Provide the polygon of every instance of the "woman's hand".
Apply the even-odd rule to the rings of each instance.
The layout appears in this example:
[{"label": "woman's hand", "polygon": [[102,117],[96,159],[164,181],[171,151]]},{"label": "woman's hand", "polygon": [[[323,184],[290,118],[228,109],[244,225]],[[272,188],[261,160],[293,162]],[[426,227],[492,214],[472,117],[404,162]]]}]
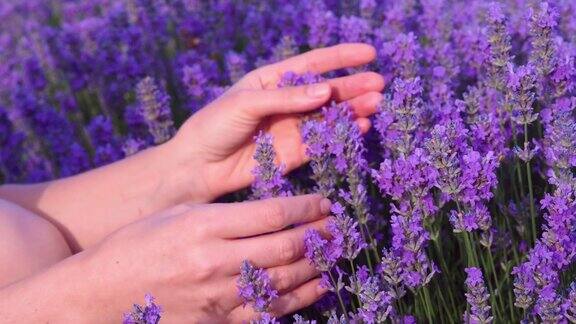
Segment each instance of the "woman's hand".
[{"label": "woman's hand", "polygon": [[333,79],[317,85],[277,89],[276,84],[286,71],[322,73],[337,69],[369,63],[375,56],[374,48],[363,44],[346,44],[314,50],[278,63],[260,68],[248,74],[220,98],[197,113],[185,123],[174,138],[165,144],[156,146],[122,160],[72,177],[35,185],[0,185],[0,198],[14,202],[48,220],[62,232],[74,253],[90,247],[121,227],[185,201],[208,202],[226,193],[248,186],[252,180],[254,144],[253,137],[261,128],[272,134],[279,162],[286,164],[288,172],[305,162],[305,151],[299,131],[300,114],[317,109],[331,98],[340,101],[348,101],[354,109],[360,126],[365,130],[370,126],[367,117],[374,112],[381,98],[382,76],[369,72]]},{"label": "woman's hand", "polygon": [[[246,258],[255,265],[267,269],[274,287],[279,291],[279,297],[272,305],[272,313],[278,316],[298,310],[315,302],[325,291],[319,287],[318,272],[303,258],[304,250],[303,235],[308,228],[324,229],[330,206],[329,201],[316,194],[232,204],[181,205],[121,229],[93,248],[78,254],[37,275],[0,291],[0,312],[4,321],[45,322],[118,322],[123,313],[130,310],[132,303],[141,301],[146,293],[151,293],[164,310],[163,322],[172,323],[179,322],[196,323],[240,322],[256,317],[250,306],[243,307],[236,286],[241,263]],[[284,229],[292,224],[303,224],[293,228]],[[32,317],[22,319],[23,313]]]},{"label": "woman's hand", "polygon": [[311,85],[278,89],[276,86],[285,72],[303,73],[308,72],[323,73],[338,69],[366,64],[374,59],[375,51],[373,47],[363,44],[345,44],[327,48],[314,50],[272,65],[265,66],[249,73],[217,100],[198,112],[183,125],[174,139],[168,143],[180,156],[176,159],[196,182],[191,187],[190,200],[210,201],[223,194],[248,186],[252,180],[254,144],[253,137],[259,130],[264,130],[273,134],[275,147],[279,161],[287,166],[287,172],[305,163],[305,151],[299,131],[300,114],[315,110],[331,99],[339,101],[348,101],[354,109],[361,129],[367,130],[371,123],[366,117],[374,113],[382,97],[380,93],[384,85],[382,77],[376,73],[368,72],[328,80],[322,83]]}]

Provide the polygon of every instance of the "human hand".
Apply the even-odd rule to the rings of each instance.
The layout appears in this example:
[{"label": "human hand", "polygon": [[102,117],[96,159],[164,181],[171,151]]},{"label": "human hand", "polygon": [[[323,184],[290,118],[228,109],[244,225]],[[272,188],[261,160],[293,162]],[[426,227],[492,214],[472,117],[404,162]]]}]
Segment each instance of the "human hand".
[{"label": "human hand", "polygon": [[[124,228],[113,234],[93,250],[87,250],[89,262],[82,272],[88,283],[98,283],[98,291],[90,296],[88,305],[79,305],[77,309],[92,310],[99,313],[82,315],[97,318],[96,322],[119,320],[123,311],[129,310],[132,302],[139,300],[148,292],[155,296],[164,311],[163,322],[240,322],[257,317],[250,307],[243,307],[236,286],[242,260],[248,259],[256,266],[267,269],[275,289],[279,290],[279,298],[271,304],[273,314],[279,316],[293,312],[314,303],[326,291],[319,287],[318,273],[304,258],[304,233],[306,229],[313,228],[323,231],[326,223],[330,205],[329,201],[318,195],[299,196],[230,204],[182,205]],[[304,224],[291,229],[281,230],[292,224]]]},{"label": "human hand", "polygon": [[307,86],[276,88],[284,72],[306,73],[304,72],[323,73],[342,68],[361,65],[372,61],[375,56],[375,48],[364,44],[343,44],[332,47],[314,50],[278,63],[262,67],[249,73],[230,89],[221,97],[191,117],[181,128],[173,140],[166,144],[178,155],[177,162],[187,171],[179,173],[194,177],[195,185],[188,186],[194,193],[189,198],[199,201],[210,201],[221,195],[248,186],[252,180],[251,172],[255,163],[252,157],[255,150],[253,137],[260,129],[273,134],[275,148],[279,162],[286,164],[286,172],[298,167],[305,162],[305,148],[299,131],[300,114],[315,110],[331,99],[338,101],[348,101],[353,108],[361,130],[365,131],[371,126],[367,117],[374,113],[382,97],[380,93],[384,85],[382,76],[372,72],[366,72],[344,77],[329,79],[322,83]]}]

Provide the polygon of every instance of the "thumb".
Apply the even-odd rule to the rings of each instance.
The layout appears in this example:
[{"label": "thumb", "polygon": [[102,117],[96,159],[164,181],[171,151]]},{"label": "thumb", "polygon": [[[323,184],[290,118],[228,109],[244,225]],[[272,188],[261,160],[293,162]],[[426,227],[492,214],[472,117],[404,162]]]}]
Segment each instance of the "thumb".
[{"label": "thumb", "polygon": [[301,113],[310,111],[318,108],[328,101],[331,96],[332,89],[327,82],[314,84],[266,90],[241,90],[236,95],[230,96],[230,100],[234,100],[233,104],[239,110],[251,117],[259,119],[268,116],[279,114]]}]

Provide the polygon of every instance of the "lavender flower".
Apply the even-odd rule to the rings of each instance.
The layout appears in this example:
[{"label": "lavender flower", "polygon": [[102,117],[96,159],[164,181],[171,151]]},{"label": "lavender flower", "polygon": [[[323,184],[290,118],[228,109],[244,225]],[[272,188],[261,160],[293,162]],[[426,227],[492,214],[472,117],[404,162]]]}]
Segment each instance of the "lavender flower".
[{"label": "lavender flower", "polygon": [[[226,56],[227,69],[231,83],[235,83],[241,79],[246,72],[245,69],[246,62],[243,56],[235,52],[229,52]],[[193,92],[197,91],[190,88],[192,91],[191,92],[197,96],[201,95]],[[191,72],[186,72],[189,73]]]},{"label": "lavender flower", "polygon": [[503,11],[502,4],[495,2],[491,2],[489,6],[487,18],[489,27],[488,32],[488,41],[490,45],[490,64],[489,73],[491,86],[499,91],[503,91],[506,83],[506,68],[511,60],[510,49],[511,51],[511,44],[510,36],[508,33],[505,15]]},{"label": "lavender flower", "polygon": [[278,296],[278,292],[272,288],[270,279],[265,270],[255,267],[249,261],[244,260],[241,266],[240,273],[237,284],[239,295],[242,299],[245,307],[248,303],[258,312],[264,316],[269,311],[270,305]]},{"label": "lavender flower", "polygon": [[533,48],[532,55],[530,59],[532,63],[536,68],[540,76],[547,77],[552,71],[554,67],[555,51],[555,46],[553,40],[553,29],[557,26],[558,12],[547,2],[542,2],[535,8],[530,8],[529,14],[530,24],[530,34]]},{"label": "lavender flower", "polygon": [[402,279],[404,284],[411,289],[427,285],[437,271],[436,266],[429,259],[425,252],[426,247],[429,240],[429,234],[423,226],[421,216],[416,210],[410,215],[407,206],[401,206],[401,209],[393,207],[394,216],[391,216],[392,238],[392,248],[395,254],[400,255],[400,263],[403,269]]},{"label": "lavender flower", "polygon": [[282,176],[284,165],[276,166],[275,161],[275,157],[276,157],[273,145],[273,139],[271,135],[263,132],[261,132],[255,137],[256,143],[256,150],[254,155],[257,165],[252,172],[255,178],[252,188],[252,197],[255,199],[264,199],[274,197],[291,195],[291,193],[287,182]]},{"label": "lavender flower", "polygon": [[492,323],[493,317],[490,312],[491,307],[488,302],[490,297],[485,286],[481,270],[475,267],[470,267],[465,269],[467,274],[467,278],[465,282],[467,291],[466,296],[467,301],[470,307],[470,312],[467,312],[464,316],[465,323]]},{"label": "lavender flower", "polygon": [[540,317],[544,323],[558,323],[563,318],[561,305],[563,300],[556,292],[556,287],[551,284],[546,286],[540,291],[537,302],[534,308],[536,312]]},{"label": "lavender flower", "polygon": [[509,70],[508,85],[513,94],[512,105],[513,106],[512,111],[513,113],[512,120],[521,125],[525,125],[530,124],[536,120],[539,114],[533,112],[532,106],[535,99],[534,86],[535,88],[535,78],[533,70],[531,66],[526,66],[518,67],[515,72],[512,65],[508,65]]},{"label": "lavender flower", "polygon": [[343,252],[341,247],[323,238],[317,230],[310,229],[306,231],[304,239],[306,252],[305,256],[315,268],[323,272],[329,272],[341,256]]},{"label": "lavender flower", "polygon": [[366,247],[366,242],[365,244],[358,229],[358,223],[354,221],[351,217],[347,216],[343,206],[337,202],[332,205],[331,210],[335,217],[328,222],[327,229],[332,238],[332,244],[339,246],[338,250],[342,250],[342,257],[351,261],[355,259],[362,249]]},{"label": "lavender flower", "polygon": [[375,127],[378,131],[381,137],[382,145],[390,149],[394,155],[409,155],[414,149],[415,143],[418,139],[419,135],[417,131],[420,124],[423,113],[421,96],[423,89],[419,78],[405,80],[403,79],[395,79],[393,86],[393,94],[386,97],[376,118]]},{"label": "lavender flower", "polygon": [[380,266],[381,274],[385,282],[389,285],[390,289],[390,293],[394,299],[399,299],[405,295],[405,291],[403,283],[404,270],[402,267],[402,261],[399,256],[395,255],[394,252],[389,249],[384,249],[382,252],[382,260]]},{"label": "lavender flower", "polygon": [[368,39],[370,32],[370,26],[368,22],[364,19],[359,17],[353,16],[347,17],[340,17],[340,27],[339,34],[341,42],[364,42]]},{"label": "lavender flower", "polygon": [[564,317],[570,321],[572,323],[576,322],[576,283],[572,282],[569,287],[568,292],[568,296],[566,297],[562,307],[564,311]]},{"label": "lavender flower", "polygon": [[359,290],[358,295],[361,306],[359,310],[359,317],[366,323],[381,323],[385,321],[392,312],[392,308],[391,304],[393,300],[392,296],[381,283],[380,279],[376,276],[371,276],[365,271],[358,271],[356,280],[359,286]]},{"label": "lavender flower", "polygon": [[165,142],[172,137],[175,131],[173,125],[169,104],[169,97],[162,91],[158,88],[155,82],[150,76],[140,81],[137,86],[136,90],[141,109],[141,113],[146,121],[150,133],[155,144],[159,144]]},{"label": "lavender flower", "polygon": [[123,324],[155,324],[159,323],[161,318],[162,310],[158,305],[154,303],[154,297],[149,294],[145,294],[145,305],[143,306],[136,304],[133,305],[133,309],[130,313],[124,314]]},{"label": "lavender flower", "polygon": [[383,43],[381,50],[383,56],[386,61],[390,61],[390,70],[400,77],[407,80],[414,79],[418,73],[419,63],[421,53],[420,52],[421,49],[414,33],[411,32],[406,34],[398,34],[393,41]]},{"label": "lavender flower", "polygon": [[338,17],[334,15],[334,13],[326,8],[324,1],[320,0],[315,0],[310,2],[310,5],[306,19],[306,25],[308,26],[309,30],[308,42],[311,47],[321,47],[329,45],[333,43],[336,34],[338,30]]}]

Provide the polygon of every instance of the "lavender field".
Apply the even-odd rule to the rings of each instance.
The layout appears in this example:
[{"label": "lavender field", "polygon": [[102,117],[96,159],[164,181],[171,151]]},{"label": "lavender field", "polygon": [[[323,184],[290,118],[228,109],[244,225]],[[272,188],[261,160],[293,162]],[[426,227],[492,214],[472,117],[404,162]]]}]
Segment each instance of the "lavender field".
[{"label": "lavender field", "polygon": [[[284,73],[278,88],[312,84],[362,71],[375,71],[385,78],[384,96],[366,134],[358,125],[348,103],[334,101],[304,117],[299,126],[310,163],[287,174],[285,162],[278,160],[272,135],[262,131],[254,134],[256,167],[252,187],[219,198],[227,202],[319,193],[332,200],[331,217],[326,230],[330,236],[311,229],[305,234],[306,257],[321,273],[321,284],[330,291],[321,300],[291,316],[279,318],[268,310],[278,294],[267,273],[247,260],[243,264],[237,290],[247,305],[262,315],[254,323],[576,323],[576,315],[576,25],[576,2],[569,0],[548,1],[508,0],[493,2],[478,0],[296,0],[292,1],[220,0],[85,0],[16,0],[0,2],[0,172],[3,183],[36,183],[75,175],[119,160],[169,140],[189,117],[201,110],[251,70],[315,49],[343,43],[368,43],[377,50],[376,60],[366,66],[345,69],[323,75]],[[160,323],[162,300],[146,297],[147,303],[125,316],[124,323]]]}]

